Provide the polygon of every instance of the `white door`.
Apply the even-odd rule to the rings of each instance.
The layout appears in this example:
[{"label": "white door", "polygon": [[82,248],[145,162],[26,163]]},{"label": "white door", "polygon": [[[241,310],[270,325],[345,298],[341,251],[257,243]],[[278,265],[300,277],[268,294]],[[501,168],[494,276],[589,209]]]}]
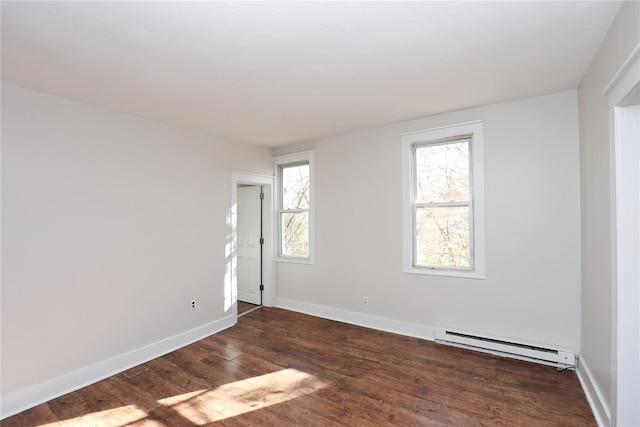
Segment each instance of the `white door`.
[{"label": "white door", "polygon": [[237,253],[237,282],[238,300],[254,304],[260,304],[260,291],[261,255],[260,237],[261,231],[261,205],[260,200],[261,186],[247,186],[237,188],[237,240],[238,244]]}]

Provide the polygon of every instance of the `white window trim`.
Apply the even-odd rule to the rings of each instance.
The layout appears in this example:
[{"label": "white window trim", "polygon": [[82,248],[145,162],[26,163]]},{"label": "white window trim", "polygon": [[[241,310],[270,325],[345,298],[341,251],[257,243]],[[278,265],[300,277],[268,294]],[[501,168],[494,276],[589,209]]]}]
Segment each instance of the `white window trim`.
[{"label": "white window trim", "polygon": [[[275,219],[276,223],[277,237],[274,250],[277,255],[275,261],[282,262],[308,264],[315,264],[315,226],[314,222],[315,218],[315,176],[314,151],[305,151],[302,152],[279,156],[273,158],[274,166],[274,174],[276,177],[276,198],[275,203],[277,215]],[[284,256],[280,254],[281,231],[280,226],[280,216],[279,214],[281,193],[279,171],[279,166],[301,162],[308,162],[309,166],[310,193],[309,208],[309,257],[298,257]]]},{"label": "white window trim", "polygon": [[[403,272],[407,273],[429,275],[485,279],[485,229],[484,206],[484,156],[483,125],[482,121],[470,122],[401,134],[402,165],[403,223]],[[471,167],[473,187],[473,224],[471,224],[473,247],[474,270],[470,270],[439,268],[419,267],[413,266],[414,242],[414,226],[412,204],[412,188],[413,184],[412,163],[412,144],[428,141],[441,140],[464,134],[472,134],[472,163]]]}]

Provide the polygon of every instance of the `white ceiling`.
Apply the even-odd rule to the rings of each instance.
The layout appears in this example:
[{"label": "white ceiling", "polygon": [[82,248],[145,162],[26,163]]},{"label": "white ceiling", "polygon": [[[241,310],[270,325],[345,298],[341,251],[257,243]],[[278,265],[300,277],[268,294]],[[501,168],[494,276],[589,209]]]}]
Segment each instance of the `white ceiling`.
[{"label": "white ceiling", "polygon": [[2,81],[90,104],[178,125],[230,140],[273,146],[321,137],[457,109],[551,93],[577,87],[620,5],[618,1],[448,2],[202,2],[1,2]]}]

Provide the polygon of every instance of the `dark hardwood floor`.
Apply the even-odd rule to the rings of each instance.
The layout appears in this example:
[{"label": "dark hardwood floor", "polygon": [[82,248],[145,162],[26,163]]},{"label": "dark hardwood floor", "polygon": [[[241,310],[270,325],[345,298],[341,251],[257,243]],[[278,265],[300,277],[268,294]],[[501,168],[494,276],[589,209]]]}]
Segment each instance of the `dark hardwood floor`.
[{"label": "dark hardwood floor", "polygon": [[260,307],[259,305],[248,303],[242,301],[238,301],[237,304],[237,311],[238,315],[240,315],[244,313],[257,308]]},{"label": "dark hardwood floor", "polygon": [[533,426],[592,426],[596,424],[575,373],[570,371],[557,372],[555,368],[439,345],[426,341],[377,331],[272,308],[263,308],[241,317],[236,326],[164,356],[4,420],[1,426],[189,426],[204,425],[237,426]]}]

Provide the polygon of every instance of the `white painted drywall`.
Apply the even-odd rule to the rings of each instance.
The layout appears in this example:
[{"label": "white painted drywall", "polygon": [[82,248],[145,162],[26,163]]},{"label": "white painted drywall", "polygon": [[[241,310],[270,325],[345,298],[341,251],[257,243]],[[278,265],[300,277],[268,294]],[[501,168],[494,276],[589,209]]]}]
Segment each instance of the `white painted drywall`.
[{"label": "white painted drywall", "polygon": [[611,26],[579,88],[581,193],[582,251],[582,293],[581,362],[586,365],[606,411],[610,409],[613,374],[611,367],[612,343],[611,218],[611,191],[609,106],[607,97],[601,95],[620,67],[640,41],[640,3],[633,1],[625,1]]},{"label": "white painted drywall", "polygon": [[[216,139],[165,124],[89,106],[8,85],[2,85],[2,390],[3,396],[210,323],[229,315],[224,306],[225,252],[229,236],[227,224],[232,169],[269,175],[272,165],[269,149]],[[188,303],[195,297],[198,309],[191,311]]]},{"label": "white painted drywall", "polygon": [[[311,149],[315,150],[316,168],[316,263],[312,265],[277,263],[277,295],[291,306],[293,301],[371,315],[408,323],[429,326],[447,326],[561,347],[578,352],[580,345],[580,244],[578,114],[576,90],[423,118],[349,134],[295,144],[275,150],[276,155]],[[400,135],[406,132],[465,122],[484,120],[486,215],[486,280],[416,275],[402,273],[402,199]],[[369,305],[362,306],[362,296],[369,296]]]}]

